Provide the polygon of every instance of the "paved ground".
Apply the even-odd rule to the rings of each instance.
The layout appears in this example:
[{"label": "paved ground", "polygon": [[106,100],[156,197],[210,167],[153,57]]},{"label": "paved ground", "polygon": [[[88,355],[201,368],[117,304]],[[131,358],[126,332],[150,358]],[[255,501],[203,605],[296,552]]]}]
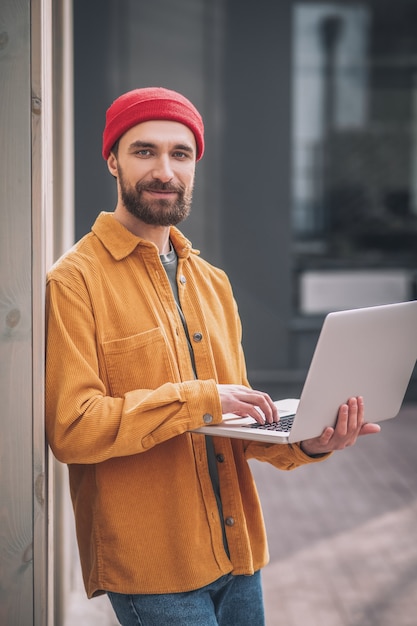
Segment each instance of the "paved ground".
[{"label": "paved ground", "polygon": [[325,462],[286,473],[272,472],[269,467],[258,463],[253,467],[263,504],[270,545],[271,561],[264,571],[264,584],[268,626],[417,626],[417,406],[409,406],[402,410],[402,416],[385,423],[381,434],[363,438],[354,448],[335,454]]},{"label": "paved ground", "polygon": [[[417,405],[410,405],[403,409],[399,418],[385,423],[381,434],[364,438],[352,449],[337,453],[325,462],[286,473],[260,463],[252,463],[264,509],[269,538],[271,561],[263,572],[267,626],[417,626]],[[86,601],[79,578],[74,585],[71,608],[64,626],[118,626],[105,598]]]}]

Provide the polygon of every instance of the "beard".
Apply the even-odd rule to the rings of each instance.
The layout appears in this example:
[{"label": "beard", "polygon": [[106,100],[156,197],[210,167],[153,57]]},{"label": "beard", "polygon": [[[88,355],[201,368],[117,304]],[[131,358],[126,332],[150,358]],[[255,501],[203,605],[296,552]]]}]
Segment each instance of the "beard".
[{"label": "beard", "polygon": [[[191,210],[192,194],[192,188],[187,190],[183,184],[164,183],[160,180],[144,181],[138,181],[134,187],[133,187],[126,182],[120,167],[118,167],[118,177],[122,201],[128,212],[148,225],[161,226],[174,226],[187,218]],[[169,191],[175,192],[177,196],[176,200],[162,199],[157,199],[149,201],[143,201],[142,196],[144,190]]]}]

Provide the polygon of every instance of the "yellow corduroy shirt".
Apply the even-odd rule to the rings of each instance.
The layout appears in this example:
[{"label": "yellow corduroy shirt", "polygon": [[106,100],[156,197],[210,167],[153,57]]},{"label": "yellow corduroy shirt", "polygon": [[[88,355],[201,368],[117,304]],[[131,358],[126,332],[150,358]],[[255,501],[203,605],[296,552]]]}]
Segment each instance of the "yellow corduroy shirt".
[{"label": "yellow corduroy shirt", "polygon": [[259,444],[214,437],[214,442],[230,558],[225,551],[219,513],[209,473],[204,435],[189,432],[211,419],[216,424],[223,418],[216,383],[248,385],[241,343],[241,325],[229,281],[224,272],[203,261],[176,227],[171,229],[171,240],[179,257],[177,278],[180,301],[192,341],[198,380],[194,376],[188,346],[170,284],[154,244],[131,234],[108,213],[101,213],[90,232],[52,267],[47,280],[47,323],[46,424],[49,444],[58,459],[69,466],[70,487],[85,587],[89,598],[105,591],[124,593],[162,593],[179,592],[200,588],[227,573],[251,574],[266,564],[268,555],[263,519],[257,493],[247,460],[253,457],[287,470],[313,461],[296,446]]}]

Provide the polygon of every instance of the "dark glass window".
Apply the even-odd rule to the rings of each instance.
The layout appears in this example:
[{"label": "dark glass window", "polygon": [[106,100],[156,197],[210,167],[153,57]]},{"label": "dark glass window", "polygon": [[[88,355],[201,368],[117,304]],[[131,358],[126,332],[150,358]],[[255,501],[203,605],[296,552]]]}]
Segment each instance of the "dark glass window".
[{"label": "dark glass window", "polygon": [[341,3],[295,3],[293,14],[293,42],[292,219],[294,242],[295,314],[317,314],[333,309],[376,304],[414,298],[417,253],[417,2],[398,0],[394,3],[380,0],[375,2]]}]

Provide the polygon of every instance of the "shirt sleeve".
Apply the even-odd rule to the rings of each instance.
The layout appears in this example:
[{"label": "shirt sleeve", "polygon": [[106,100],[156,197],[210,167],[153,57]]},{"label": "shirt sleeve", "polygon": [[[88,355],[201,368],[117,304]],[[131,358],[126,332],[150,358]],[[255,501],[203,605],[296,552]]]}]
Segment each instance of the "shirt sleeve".
[{"label": "shirt sleeve", "polygon": [[61,462],[86,464],[100,462],[110,458],[130,455],[142,452],[166,440],[206,424],[222,422],[221,404],[214,380],[192,380],[184,382],[168,382],[154,389],[135,389],[126,393],[121,397],[112,397],[108,392],[98,352],[93,311],[88,297],[88,293],[81,280],[72,280],[71,286],[50,278],[47,285],[46,407],[46,428],[48,441],[54,454]]},{"label": "shirt sleeve", "polygon": [[319,462],[328,458],[333,453],[324,454],[318,457],[312,457],[304,453],[301,449],[299,443],[289,444],[267,444],[259,442],[249,442],[246,446],[245,454],[247,459],[254,459],[272,464],[275,467],[282,470],[292,470],[306,464]]}]

